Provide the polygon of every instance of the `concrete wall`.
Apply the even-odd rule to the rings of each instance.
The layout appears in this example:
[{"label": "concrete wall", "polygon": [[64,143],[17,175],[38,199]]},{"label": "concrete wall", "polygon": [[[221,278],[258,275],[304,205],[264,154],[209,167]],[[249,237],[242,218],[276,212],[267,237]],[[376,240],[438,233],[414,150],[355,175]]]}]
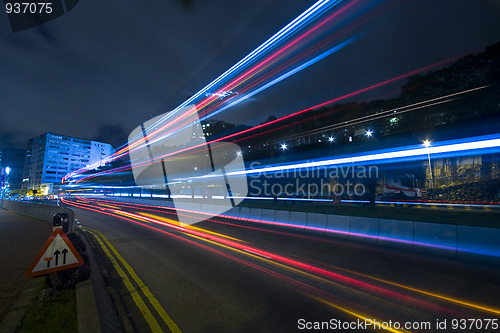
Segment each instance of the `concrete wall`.
[{"label": "concrete wall", "polygon": [[278,226],[297,229],[312,233],[335,237],[351,239],[422,252],[448,255],[460,257],[488,257],[495,260],[500,260],[500,229],[479,227],[475,227],[404,220],[397,220],[312,213],[259,209],[253,208],[249,209],[243,207],[239,210],[243,210],[253,218]]},{"label": "concrete wall", "polygon": [[69,208],[46,204],[37,203],[29,201],[21,201],[5,200],[1,200],[1,207],[5,209],[11,210],[19,213],[47,221],[53,223],[53,216],[58,213],[67,213],[69,217],[69,230],[74,230],[74,214],[73,210]]}]

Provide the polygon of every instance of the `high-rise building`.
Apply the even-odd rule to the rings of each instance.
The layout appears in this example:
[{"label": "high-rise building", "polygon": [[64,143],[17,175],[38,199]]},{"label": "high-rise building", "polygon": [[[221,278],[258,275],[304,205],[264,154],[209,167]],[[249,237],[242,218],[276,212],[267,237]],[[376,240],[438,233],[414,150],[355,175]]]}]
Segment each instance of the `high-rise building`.
[{"label": "high-rise building", "polygon": [[10,171],[8,183],[10,190],[21,189],[22,183],[24,165],[25,155],[25,150],[21,149],[11,148],[6,148],[1,150],[0,151],[0,170],[4,170],[8,167]]},{"label": "high-rise building", "polygon": [[65,175],[76,170],[95,164],[102,165],[107,157],[113,154],[114,149],[110,144],[106,143],[76,138],[50,133],[45,133],[40,136],[28,140],[23,177],[23,188],[39,190],[43,184],[60,183]]}]

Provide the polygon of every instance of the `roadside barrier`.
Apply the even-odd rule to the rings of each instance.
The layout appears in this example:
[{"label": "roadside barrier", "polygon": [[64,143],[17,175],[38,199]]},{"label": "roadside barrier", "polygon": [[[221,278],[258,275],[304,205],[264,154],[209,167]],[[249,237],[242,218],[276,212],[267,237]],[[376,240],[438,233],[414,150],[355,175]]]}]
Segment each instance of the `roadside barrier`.
[{"label": "roadside barrier", "polygon": [[74,212],[72,209],[55,205],[43,204],[30,201],[20,201],[1,199],[1,208],[14,211],[22,214],[53,223],[53,216],[58,213],[67,213],[69,217],[69,230],[74,230]]}]

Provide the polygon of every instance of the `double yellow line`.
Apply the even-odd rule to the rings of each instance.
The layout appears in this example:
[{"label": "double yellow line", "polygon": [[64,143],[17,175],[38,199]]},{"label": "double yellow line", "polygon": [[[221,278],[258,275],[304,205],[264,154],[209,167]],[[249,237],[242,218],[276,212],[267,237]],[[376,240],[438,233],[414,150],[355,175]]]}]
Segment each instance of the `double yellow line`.
[{"label": "double yellow line", "polygon": [[[109,241],[98,231],[88,228],[83,229],[93,235],[99,244],[117,272],[122,279],[126,287],[140,311],[153,332],[164,332],[154,315],[141,296],[140,291],[152,306],[158,315],[168,327],[171,332],[180,333],[180,329],[166,312],[158,301],[140,278]],[[130,276],[139,288],[136,288],[129,277]]]}]

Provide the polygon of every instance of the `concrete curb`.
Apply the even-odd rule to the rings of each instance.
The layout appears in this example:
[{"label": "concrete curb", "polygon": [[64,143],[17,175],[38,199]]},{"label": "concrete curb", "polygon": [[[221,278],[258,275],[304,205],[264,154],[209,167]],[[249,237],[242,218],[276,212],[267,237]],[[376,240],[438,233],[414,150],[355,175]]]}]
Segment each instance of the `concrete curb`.
[{"label": "concrete curb", "polygon": [[90,279],[78,283],[76,287],[76,304],[77,310],[78,332],[102,332],[101,330],[97,308],[95,301],[94,293],[92,283]]},{"label": "concrete curb", "polygon": [[86,246],[86,253],[89,257],[92,270],[90,278],[84,281],[77,283],[76,288],[76,302],[77,310],[78,332],[102,332],[100,324],[92,281],[94,276],[101,273],[97,270],[93,254],[90,246],[84,232],[78,229],[78,233]]},{"label": "concrete curb", "polygon": [[107,333],[122,332],[121,323],[110,295],[106,289],[105,281],[92,249],[87,233],[79,228],[79,234],[87,247],[86,253],[89,258],[92,271],[90,279],[77,284],[77,307],[79,332],[83,333],[92,332],[105,332]]}]

